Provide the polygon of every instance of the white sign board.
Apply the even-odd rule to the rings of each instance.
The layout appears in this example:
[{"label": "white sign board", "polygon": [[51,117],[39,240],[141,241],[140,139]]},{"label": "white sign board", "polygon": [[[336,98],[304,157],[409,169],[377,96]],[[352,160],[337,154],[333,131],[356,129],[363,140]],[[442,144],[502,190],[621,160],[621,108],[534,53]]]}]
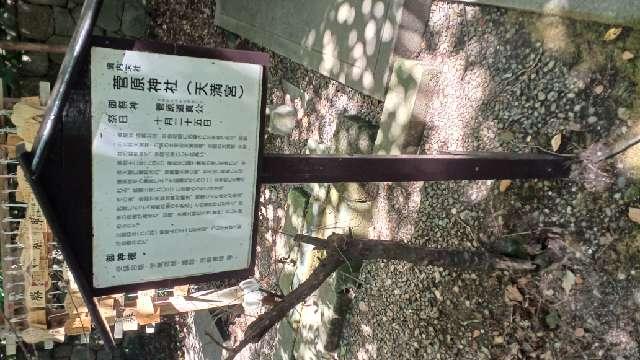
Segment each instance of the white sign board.
[{"label": "white sign board", "polygon": [[262,79],[262,66],[258,65],[190,57],[93,47],[91,53],[92,179],[93,245],[93,286],[98,288],[207,274],[248,268],[251,258],[252,234],[257,175]]}]

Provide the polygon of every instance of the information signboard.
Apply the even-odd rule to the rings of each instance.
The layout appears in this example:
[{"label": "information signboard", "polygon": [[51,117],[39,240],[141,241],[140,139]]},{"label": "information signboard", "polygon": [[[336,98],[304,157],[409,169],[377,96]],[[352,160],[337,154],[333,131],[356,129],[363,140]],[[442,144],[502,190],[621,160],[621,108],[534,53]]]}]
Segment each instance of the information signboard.
[{"label": "information signboard", "polygon": [[263,65],[93,46],[91,50],[92,221],[93,225],[92,264],[94,288],[101,288],[237,270],[248,268],[251,261],[257,174],[259,155]]}]

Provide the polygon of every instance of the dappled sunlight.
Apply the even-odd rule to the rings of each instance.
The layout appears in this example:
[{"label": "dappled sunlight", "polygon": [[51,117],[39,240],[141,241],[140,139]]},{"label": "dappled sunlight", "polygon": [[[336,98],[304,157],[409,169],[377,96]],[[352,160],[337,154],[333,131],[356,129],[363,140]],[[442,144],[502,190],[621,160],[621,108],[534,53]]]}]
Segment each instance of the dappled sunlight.
[{"label": "dappled sunlight", "polygon": [[637,340],[633,338],[629,332],[624,330],[618,329],[611,329],[605,336],[606,341],[609,345],[614,347],[614,353],[628,353],[630,354],[638,348]]},{"label": "dappled sunlight", "polygon": [[489,73],[481,68],[465,69],[465,59],[449,59],[442,69],[439,81],[441,90],[432,100],[433,106],[428,106],[426,127],[429,135],[425,140],[425,152],[452,151],[459,151],[472,150],[468,144],[469,132],[474,124],[477,112],[487,94],[487,86],[491,81]]},{"label": "dappled sunlight", "polygon": [[466,191],[464,201],[473,204],[480,202],[486,198],[491,194],[491,191],[494,187],[495,180],[487,180],[485,181],[475,181],[469,182],[466,187]]},{"label": "dappled sunlight", "polygon": [[[290,58],[295,61],[367,94],[382,100],[389,73],[389,66],[392,60],[393,44],[402,13],[401,8],[402,1],[390,0],[365,0],[353,3],[345,0],[327,1],[304,1],[288,2],[284,0],[275,0],[264,3],[257,3],[246,1],[224,1],[216,12],[225,15],[216,17],[216,22],[225,28],[248,38]],[[277,21],[263,14],[275,8],[282,9]]]},{"label": "dappled sunlight", "polygon": [[358,350],[356,354],[356,359],[359,360],[373,360],[378,358],[377,353],[377,346],[371,343],[366,343],[365,346],[359,349]]},{"label": "dappled sunlight", "polygon": [[462,30],[467,21],[472,21],[478,14],[478,10],[470,10],[465,16],[465,21],[453,21],[442,13],[435,13],[430,20],[434,28],[445,27],[449,29],[446,33],[440,33],[434,34],[430,46],[434,50],[420,55],[420,59],[425,65],[428,73],[427,78],[430,82],[425,107],[425,129],[423,151],[429,153],[444,151],[465,151],[472,150],[472,146],[469,142],[470,132],[475,123],[478,110],[483,103],[494,80],[488,70],[479,64],[470,68],[466,52],[456,52],[456,39],[453,35]]},{"label": "dappled sunlight", "polygon": [[207,339],[200,338],[200,334],[196,331],[196,327],[194,323],[195,312],[188,312],[186,315],[186,319],[185,324],[187,328],[185,332],[183,342],[184,356],[186,360],[193,360],[200,359],[204,358],[203,351],[204,343],[206,343]]},{"label": "dappled sunlight", "polygon": [[414,228],[418,217],[418,211],[421,201],[421,194],[422,182],[415,182],[411,183],[400,183],[396,184],[388,183],[375,185],[378,187],[377,194],[373,202],[374,216],[375,220],[369,230],[369,237],[373,239],[382,239],[400,241],[405,241],[411,238],[414,232]]},{"label": "dappled sunlight", "polygon": [[571,33],[567,26],[567,20],[559,17],[551,16],[541,16],[536,22],[534,36],[538,37],[541,41],[545,50],[551,53],[559,56],[568,57],[573,56],[576,50],[574,42],[571,36]]},{"label": "dappled sunlight", "polygon": [[[629,177],[637,179],[640,179],[640,144],[634,146],[621,155],[620,159],[618,163],[619,171]],[[632,136],[640,136],[640,118],[638,118],[628,133],[626,137],[630,138]]]}]

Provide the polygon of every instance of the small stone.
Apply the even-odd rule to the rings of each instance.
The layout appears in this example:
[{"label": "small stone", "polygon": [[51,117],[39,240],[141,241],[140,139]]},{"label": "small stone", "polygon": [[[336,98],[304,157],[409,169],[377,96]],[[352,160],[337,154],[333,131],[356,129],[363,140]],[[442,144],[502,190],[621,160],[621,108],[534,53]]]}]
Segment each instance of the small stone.
[{"label": "small stone", "polygon": [[493,343],[495,345],[499,345],[504,344],[504,337],[502,336],[494,336]]},{"label": "small stone", "polygon": [[363,302],[359,302],[358,307],[358,309],[362,312],[367,312],[369,309],[367,305]]},{"label": "small stone", "polygon": [[473,338],[476,338],[480,336],[481,335],[481,331],[477,329],[475,330],[474,330],[472,334]]},{"label": "small stone", "polygon": [[55,34],[65,36],[72,36],[75,26],[75,22],[70,12],[66,8],[58,7],[54,7],[53,10],[54,14],[55,30]]},{"label": "small stone", "polygon": [[625,50],[622,55],[622,59],[625,61],[628,61],[634,58],[635,56],[631,51]]},{"label": "small stone", "polygon": [[580,327],[575,329],[575,336],[577,337],[581,337],[585,335],[585,329]]},{"label": "small stone", "polygon": [[597,85],[593,90],[595,94],[599,95],[603,93],[604,89],[604,86],[602,85]]},{"label": "small stone", "polygon": [[296,110],[292,107],[288,105],[280,105],[271,111],[269,117],[269,131],[274,134],[278,135],[287,136],[292,132],[295,127],[297,118],[297,114]]},{"label": "small stone", "polygon": [[46,6],[36,5],[20,1],[19,1],[17,5],[19,32],[22,38],[44,41],[48,39],[54,32],[54,24],[51,7]]},{"label": "small stone", "polygon": [[546,95],[542,92],[539,92],[537,95],[538,100],[542,101],[546,99]]},{"label": "small stone", "polygon": [[595,124],[598,120],[599,119],[595,116],[591,116],[587,118],[587,123],[590,124]]},{"label": "small stone", "polygon": [[553,101],[557,99],[558,97],[558,93],[554,91],[550,92],[547,96],[547,99],[551,101]]},{"label": "small stone", "polygon": [[617,109],[617,116],[622,120],[626,121],[630,120],[631,116],[631,112],[628,108],[622,107],[621,107]]}]

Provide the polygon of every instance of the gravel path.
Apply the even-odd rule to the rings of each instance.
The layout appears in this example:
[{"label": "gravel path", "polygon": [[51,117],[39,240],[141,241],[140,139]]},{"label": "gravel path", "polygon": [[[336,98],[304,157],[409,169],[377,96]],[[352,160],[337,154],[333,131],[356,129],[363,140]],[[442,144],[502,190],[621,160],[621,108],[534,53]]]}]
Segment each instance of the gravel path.
[{"label": "gravel path", "polygon": [[[345,335],[342,359],[369,359],[424,358],[451,359],[583,358],[638,359],[640,293],[637,256],[638,228],[626,216],[627,209],[640,201],[633,192],[638,182],[620,170],[600,183],[577,178],[560,181],[514,181],[505,192],[500,192],[496,181],[430,183],[423,186],[383,185],[376,202],[378,218],[370,236],[438,247],[475,248],[494,245],[492,239],[514,235],[526,236],[533,228],[550,227],[560,228],[571,255],[559,266],[532,276],[496,272],[487,274],[418,267],[395,262],[366,264],[361,272],[364,284],[357,292],[354,310]],[[571,153],[598,141],[616,139],[627,131],[631,122],[618,118],[619,108],[633,105],[634,85],[616,65],[621,45],[605,44],[601,39],[608,27],[495,9],[434,2],[426,46],[417,57],[440,74],[430,86],[442,90],[429,102],[423,152],[472,150],[529,151],[533,145],[549,149],[551,138],[562,131],[565,135],[561,151]],[[561,285],[566,276],[570,285],[568,293]],[[506,289],[512,298],[505,300]],[[571,275],[578,276],[571,284]]]}]

